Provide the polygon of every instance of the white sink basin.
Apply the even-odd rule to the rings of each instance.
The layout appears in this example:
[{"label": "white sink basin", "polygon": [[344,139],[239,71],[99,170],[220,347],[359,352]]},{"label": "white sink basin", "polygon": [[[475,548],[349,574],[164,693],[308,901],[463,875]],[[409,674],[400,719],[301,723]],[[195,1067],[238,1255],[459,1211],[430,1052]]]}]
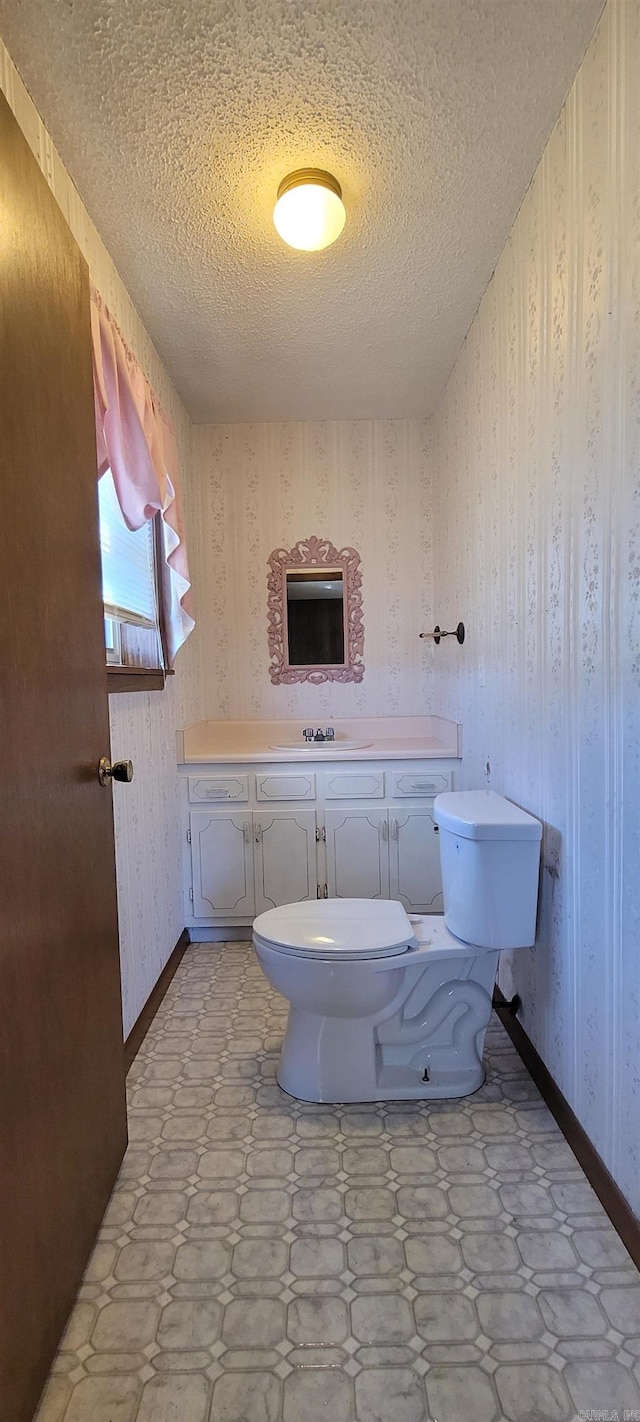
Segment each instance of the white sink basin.
[{"label": "white sink basin", "polygon": [[308,752],[319,751],[331,753],[358,750],[370,747],[372,743],[348,738],[336,738],[332,740],[305,742],[301,737],[280,743],[273,743],[269,748],[279,750],[291,750]]}]

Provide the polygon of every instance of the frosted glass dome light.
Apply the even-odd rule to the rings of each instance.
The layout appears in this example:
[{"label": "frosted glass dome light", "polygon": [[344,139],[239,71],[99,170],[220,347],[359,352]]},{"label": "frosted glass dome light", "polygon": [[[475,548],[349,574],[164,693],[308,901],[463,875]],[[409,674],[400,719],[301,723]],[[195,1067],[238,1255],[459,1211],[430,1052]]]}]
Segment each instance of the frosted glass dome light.
[{"label": "frosted glass dome light", "polygon": [[344,227],[346,216],[340,184],[331,174],[322,170],[309,168],[295,171],[287,176],[280,184],[273,216],[274,224],[279,234],[288,245],[299,250],[312,251],[322,250],[332,244],[340,235]]}]

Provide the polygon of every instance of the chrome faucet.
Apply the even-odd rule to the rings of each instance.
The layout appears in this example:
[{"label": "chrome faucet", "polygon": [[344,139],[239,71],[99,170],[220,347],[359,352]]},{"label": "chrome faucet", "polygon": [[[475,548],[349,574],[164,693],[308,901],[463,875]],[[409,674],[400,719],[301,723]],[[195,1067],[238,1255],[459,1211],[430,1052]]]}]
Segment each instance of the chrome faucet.
[{"label": "chrome faucet", "polygon": [[323,731],[320,727],[314,732],[313,727],[303,729],[303,734],[304,740],[308,743],[314,742],[318,743],[322,743],[335,740],[335,730],[332,726],[327,728]]}]

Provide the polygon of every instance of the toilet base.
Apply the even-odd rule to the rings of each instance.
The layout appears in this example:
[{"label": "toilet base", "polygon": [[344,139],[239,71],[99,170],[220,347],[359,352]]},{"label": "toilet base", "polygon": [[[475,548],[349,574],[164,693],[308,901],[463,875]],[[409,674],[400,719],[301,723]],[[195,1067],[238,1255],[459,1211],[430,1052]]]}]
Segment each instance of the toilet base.
[{"label": "toilet base", "polygon": [[303,1091],[299,1082],[284,1070],[281,1064],[276,1074],[277,1082],[284,1091],[293,1098],[312,1103],[345,1105],[358,1103],[412,1100],[436,1100],[461,1098],[472,1094],[481,1088],[485,1080],[485,1072],[482,1066],[475,1072],[465,1074],[465,1080],[455,1083],[451,1080],[441,1083],[419,1079],[419,1073],[412,1073],[412,1080],[408,1080],[408,1073],[387,1074],[371,1091],[361,1091],[354,1094],[342,1088],[339,1095],[326,1093],[327,1088],[307,1088]]},{"label": "toilet base", "polygon": [[257,954],[270,983],[289,1000],[289,1014],[276,1081],[289,1095],[307,1102],[334,1104],[382,1101],[456,1099],[476,1092],[484,1082],[483,1053],[499,956],[498,951],[478,949],[454,939],[441,918],[412,920],[417,945],[383,958],[339,961],[307,958],[273,948],[257,934],[253,936]]},{"label": "toilet base", "polygon": [[[378,1032],[370,1020],[321,1017],[291,1005],[276,1078],[282,1089],[295,1098],[315,1103],[334,1104],[413,1099],[432,1100],[462,1097],[474,1093],[483,1085],[485,1075],[482,1060],[486,1028],[491,1012],[491,999],[480,984],[468,981],[463,985],[455,983],[456,996],[462,1005],[475,1009],[474,1031],[463,1033],[455,1028],[449,1042],[431,1042],[423,1036],[399,1041],[380,1041]],[[451,984],[446,984],[440,994],[444,1008],[451,996]]]}]

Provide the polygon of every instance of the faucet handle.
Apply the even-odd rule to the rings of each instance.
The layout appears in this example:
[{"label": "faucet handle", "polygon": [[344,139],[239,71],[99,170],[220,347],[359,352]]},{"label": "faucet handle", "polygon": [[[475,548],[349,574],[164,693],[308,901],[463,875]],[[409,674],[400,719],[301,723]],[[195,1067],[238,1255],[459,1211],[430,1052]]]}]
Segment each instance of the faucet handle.
[{"label": "faucet handle", "polygon": [[335,739],[335,727],[327,727],[325,731],[325,739],[331,741]]},{"label": "faucet handle", "polygon": [[304,728],[303,733],[304,740],[308,742],[308,741],[313,740],[314,734],[313,728]]}]

